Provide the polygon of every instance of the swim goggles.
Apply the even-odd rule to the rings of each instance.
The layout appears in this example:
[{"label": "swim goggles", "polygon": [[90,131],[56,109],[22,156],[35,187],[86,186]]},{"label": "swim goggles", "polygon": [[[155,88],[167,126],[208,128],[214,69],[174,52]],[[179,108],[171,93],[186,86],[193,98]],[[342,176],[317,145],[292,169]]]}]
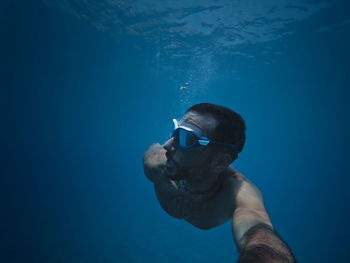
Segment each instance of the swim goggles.
[{"label": "swim goggles", "polygon": [[180,126],[177,120],[173,118],[174,128],[172,136],[173,137],[174,137],[175,142],[179,147],[183,149],[188,150],[200,145],[201,146],[206,146],[210,144],[213,144],[220,145],[228,147],[233,147],[235,152],[238,152],[237,145],[233,144],[228,144],[216,141],[210,140],[209,138],[200,136],[200,135],[190,128],[182,126]]}]

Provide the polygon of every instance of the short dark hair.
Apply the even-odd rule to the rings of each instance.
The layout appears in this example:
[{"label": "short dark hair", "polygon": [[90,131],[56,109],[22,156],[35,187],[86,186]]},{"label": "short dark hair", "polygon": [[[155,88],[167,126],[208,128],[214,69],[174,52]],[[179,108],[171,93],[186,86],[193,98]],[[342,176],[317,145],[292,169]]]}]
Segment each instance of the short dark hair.
[{"label": "short dark hair", "polygon": [[238,152],[231,152],[235,155],[234,158],[237,158],[237,154],[242,151],[245,143],[246,137],[245,133],[246,127],[245,123],[243,119],[239,114],[232,110],[226,107],[209,103],[202,103],[191,106],[186,112],[190,112],[190,111],[202,114],[211,114],[218,123],[215,129],[214,134],[211,139],[214,140],[229,144],[236,144]]}]

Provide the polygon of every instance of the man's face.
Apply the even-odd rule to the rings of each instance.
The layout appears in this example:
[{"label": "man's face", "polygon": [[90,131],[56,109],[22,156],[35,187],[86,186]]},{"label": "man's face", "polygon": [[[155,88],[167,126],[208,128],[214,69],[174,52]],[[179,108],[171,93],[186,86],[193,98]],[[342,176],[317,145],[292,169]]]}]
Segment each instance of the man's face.
[{"label": "man's face", "polygon": [[[167,162],[166,163],[166,170],[169,177],[175,180],[179,180],[182,179],[194,182],[200,181],[210,176],[211,172],[210,170],[211,166],[211,157],[214,153],[213,149],[209,146],[200,146],[198,145],[188,150],[180,148],[176,143],[172,136],[163,146],[166,151]],[[201,114],[194,112],[187,112],[179,122],[179,127],[186,127],[192,129],[201,136],[211,138],[214,132],[217,122],[210,114]]]}]

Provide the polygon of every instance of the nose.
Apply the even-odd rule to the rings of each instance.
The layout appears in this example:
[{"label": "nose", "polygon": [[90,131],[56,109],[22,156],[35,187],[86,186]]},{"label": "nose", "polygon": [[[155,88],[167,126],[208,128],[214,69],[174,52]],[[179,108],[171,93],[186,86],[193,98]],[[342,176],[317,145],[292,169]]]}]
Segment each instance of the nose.
[{"label": "nose", "polygon": [[171,153],[175,152],[176,148],[175,149],[174,137],[171,137],[170,139],[163,144],[163,148],[169,153]]}]

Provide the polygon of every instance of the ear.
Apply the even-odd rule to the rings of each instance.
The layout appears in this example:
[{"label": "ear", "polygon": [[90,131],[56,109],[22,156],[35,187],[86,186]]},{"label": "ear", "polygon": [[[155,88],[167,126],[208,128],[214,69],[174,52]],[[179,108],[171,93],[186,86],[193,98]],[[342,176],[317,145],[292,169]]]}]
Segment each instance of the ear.
[{"label": "ear", "polygon": [[223,172],[233,161],[233,160],[232,156],[227,153],[217,153],[213,159],[212,164],[212,168],[214,172],[219,174]]}]

